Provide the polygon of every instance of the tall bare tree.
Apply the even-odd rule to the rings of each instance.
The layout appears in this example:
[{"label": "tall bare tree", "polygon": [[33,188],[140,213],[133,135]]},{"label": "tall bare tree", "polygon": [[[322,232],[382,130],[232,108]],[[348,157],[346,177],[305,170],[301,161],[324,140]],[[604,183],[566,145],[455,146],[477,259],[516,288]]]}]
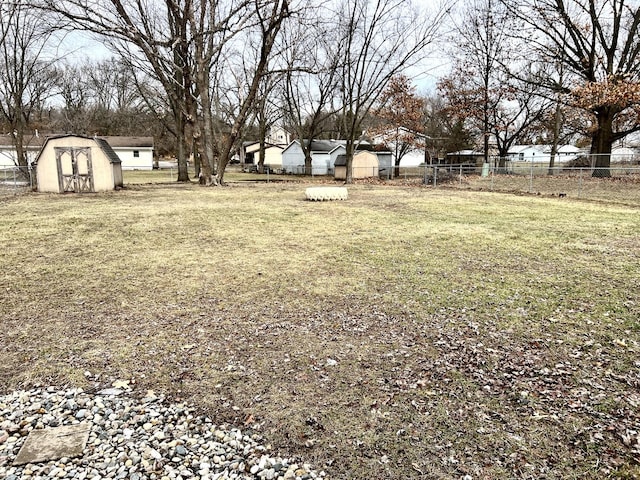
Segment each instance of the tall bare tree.
[{"label": "tall bare tree", "polygon": [[192,0],[165,0],[161,2],[126,2],[119,0],[42,0],[39,5],[48,11],[57,13],[71,22],[72,28],[93,32],[101,36],[114,51],[119,53],[132,64],[144,69],[158,81],[164,91],[172,116],[177,145],[178,169],[178,181],[188,181],[187,160],[187,121],[193,110],[192,103],[193,75],[189,47],[190,42],[187,12],[191,7]]},{"label": "tall bare tree", "polygon": [[462,5],[462,10],[454,23],[454,34],[451,47],[453,49],[454,67],[450,75],[440,80],[439,87],[451,104],[452,110],[467,117],[479,132],[482,138],[482,149],[485,163],[489,163],[490,147],[490,139],[492,135],[492,116],[508,94],[508,77],[505,72],[504,65],[512,62],[515,48],[509,42],[508,32],[511,26],[504,6],[497,0],[471,0]]},{"label": "tall bare tree", "polygon": [[446,10],[440,7],[429,13],[424,10],[419,10],[411,0],[340,0],[335,16],[343,50],[343,56],[340,65],[340,90],[343,126],[346,137],[346,155],[347,183],[352,182],[352,164],[355,148],[361,139],[363,123],[391,78],[413,66],[426,56],[428,48],[436,38],[437,29]]},{"label": "tall bare tree", "polygon": [[22,2],[0,2],[0,9],[0,86],[0,118],[8,127],[17,155],[16,164],[26,176],[28,168],[27,152],[25,145],[27,132],[31,124],[34,114],[42,111],[47,99],[54,94],[54,88],[57,72],[52,66],[53,57],[48,51],[54,40],[54,29],[35,14],[33,10]]},{"label": "tall bare tree", "polygon": [[218,157],[215,183],[219,184],[223,182],[225,169],[230,160],[233,149],[241,139],[242,131],[251,113],[258,95],[261,82],[265,76],[270,74],[270,63],[272,50],[280,33],[283,23],[291,14],[288,0],[266,0],[260,1],[256,0],[254,13],[257,20],[255,24],[255,38],[257,55],[255,59],[255,67],[247,79],[247,88],[245,94],[239,103],[238,113],[230,127],[228,135],[224,136],[220,149],[220,153]]},{"label": "tall bare tree", "polygon": [[[502,0],[510,8],[510,14],[527,27],[524,32],[530,45],[535,45],[545,59],[555,54],[564,67],[565,83],[560,87],[573,95],[574,103],[589,113],[593,120],[591,134],[591,153],[596,156],[594,176],[610,176],[610,156],[613,143],[633,132],[640,130],[640,34],[640,4],[635,0]],[[546,87],[555,88],[559,86],[547,83]]]},{"label": "tall bare tree", "polygon": [[284,73],[283,78],[283,87],[286,123],[292,130],[302,149],[305,159],[305,174],[312,174],[311,146],[313,141],[322,135],[327,126],[327,121],[339,108],[336,104],[336,96],[338,92],[338,81],[344,46],[343,40],[335,29],[335,22],[330,10],[322,6],[318,8],[309,8],[304,11],[304,16],[297,17],[297,22],[292,22],[284,35],[285,48],[282,60]]}]

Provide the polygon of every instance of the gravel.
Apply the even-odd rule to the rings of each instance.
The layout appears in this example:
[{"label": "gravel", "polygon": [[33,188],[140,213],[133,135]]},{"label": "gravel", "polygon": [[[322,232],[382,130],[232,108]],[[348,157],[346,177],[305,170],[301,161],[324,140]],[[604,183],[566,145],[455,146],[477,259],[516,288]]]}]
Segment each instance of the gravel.
[{"label": "gravel", "polygon": [[[135,399],[122,389],[112,388],[91,395],[80,389],[61,390],[50,387],[25,391],[17,391],[0,397],[0,478],[7,480],[30,479],[78,479],[180,480],[251,479],[267,480],[282,479],[301,480],[326,479],[325,472],[315,472],[310,465],[272,455],[269,447],[262,444],[260,435],[228,426],[216,426],[210,418],[195,415],[185,404],[169,404],[164,398],[149,394],[143,399]],[[36,464],[12,465],[30,430],[76,424],[91,423],[89,439],[81,457],[60,459]]]}]

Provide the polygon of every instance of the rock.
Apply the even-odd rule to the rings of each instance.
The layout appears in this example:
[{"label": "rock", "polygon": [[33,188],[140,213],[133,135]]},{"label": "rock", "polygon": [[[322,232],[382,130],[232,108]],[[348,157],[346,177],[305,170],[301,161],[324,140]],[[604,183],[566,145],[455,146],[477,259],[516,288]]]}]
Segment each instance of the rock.
[{"label": "rock", "polygon": [[[261,444],[261,437],[256,434],[244,434],[239,428],[217,427],[209,418],[199,417],[184,405],[168,405],[162,397],[155,397],[153,402],[136,400],[124,394],[105,389],[97,397],[77,389],[60,390],[51,387],[13,393],[0,397],[0,476],[3,480],[34,479],[44,478],[78,480],[122,479],[141,480],[190,480],[197,477],[203,480],[258,478],[265,480],[288,479],[310,474],[309,468],[292,468],[290,460],[270,457],[270,446]],[[42,429],[58,425],[73,425],[91,421],[86,448],[81,456],[29,465],[10,466],[27,434],[35,428]]]}]

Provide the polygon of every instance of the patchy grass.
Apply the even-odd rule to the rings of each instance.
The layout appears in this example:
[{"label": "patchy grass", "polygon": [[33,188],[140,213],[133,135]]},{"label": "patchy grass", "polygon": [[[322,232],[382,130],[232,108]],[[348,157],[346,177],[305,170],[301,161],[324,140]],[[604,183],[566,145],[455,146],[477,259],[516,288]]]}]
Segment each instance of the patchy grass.
[{"label": "patchy grass", "polygon": [[247,183],[218,189],[187,186],[144,186],[102,195],[25,195],[4,199],[0,230],[2,267],[0,361],[0,389],[9,390],[39,384],[91,386],[129,378],[140,392],[150,388],[192,402],[214,418],[261,431],[272,445],[285,454],[301,456],[336,478],[538,478],[637,478],[640,473],[639,417],[640,215],[634,206],[545,197],[364,184],[350,187],[348,202],[304,202],[304,185]]}]

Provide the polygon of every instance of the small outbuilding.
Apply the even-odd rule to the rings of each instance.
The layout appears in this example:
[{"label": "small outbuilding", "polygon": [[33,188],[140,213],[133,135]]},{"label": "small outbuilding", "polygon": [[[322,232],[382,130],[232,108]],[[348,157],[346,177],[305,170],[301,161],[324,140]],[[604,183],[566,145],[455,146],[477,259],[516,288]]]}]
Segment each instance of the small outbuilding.
[{"label": "small outbuilding", "polygon": [[[363,178],[378,177],[379,173],[379,161],[376,153],[368,151],[361,151],[354,155],[352,163],[352,178],[357,179]],[[346,180],[347,173],[346,164],[346,155],[339,155],[335,162],[335,179],[340,180]]]},{"label": "small outbuilding", "polygon": [[74,135],[65,135],[48,138],[44,143],[36,159],[36,167],[38,190],[42,192],[50,192],[57,193],[74,192],[78,193],[111,191],[123,186],[121,160],[106,140]]}]

